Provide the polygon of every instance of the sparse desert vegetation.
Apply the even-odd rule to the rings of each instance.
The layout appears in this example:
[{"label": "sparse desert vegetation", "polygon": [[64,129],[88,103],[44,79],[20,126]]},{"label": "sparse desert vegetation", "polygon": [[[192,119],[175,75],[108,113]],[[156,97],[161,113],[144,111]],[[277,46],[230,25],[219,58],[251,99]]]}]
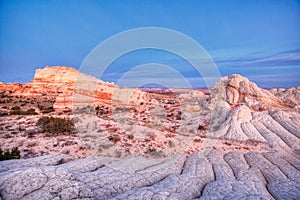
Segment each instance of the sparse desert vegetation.
[{"label": "sparse desert vegetation", "polygon": [[[117,86],[101,84],[103,94],[98,93],[97,101],[92,103],[79,103],[74,107],[70,107],[73,93],[67,91],[72,91],[72,84],[68,85],[68,90],[59,83],[47,86],[48,92],[36,93],[31,96],[14,95],[19,91],[31,90],[30,86],[16,85],[17,89],[4,92],[0,90],[2,97],[0,111],[0,147],[6,151],[1,151],[1,159],[34,158],[30,163],[39,162],[37,170],[44,161],[48,165],[52,160],[54,166],[67,162],[63,168],[68,170],[72,173],[76,173],[77,165],[72,163],[80,162],[80,170],[85,169],[81,177],[90,176],[89,174],[101,172],[97,177],[102,182],[108,178],[102,175],[106,173],[101,159],[112,159],[116,164],[109,167],[109,174],[115,174],[114,167],[118,169],[117,179],[125,183],[135,178],[135,174],[127,173],[126,177],[122,177],[122,170],[133,166],[143,173],[143,179],[136,178],[147,184],[147,188],[152,188],[149,183],[156,185],[166,181],[171,186],[179,180],[185,182],[196,181],[195,186],[207,187],[219,181],[224,174],[220,169],[225,168],[226,176],[233,176],[229,179],[233,184],[240,183],[243,177],[238,179],[230,173],[235,171],[237,161],[239,166],[244,166],[244,173],[250,174],[254,168],[258,167],[265,176],[277,177],[278,171],[275,176],[270,174],[269,168],[275,169],[276,162],[284,157],[291,162],[296,158],[293,152],[297,152],[297,137],[299,114],[294,110],[295,103],[289,104],[277,97],[259,88],[243,77],[235,75],[222,79],[211,92],[196,90],[182,90],[162,92],[155,88],[146,92],[137,92],[128,105],[112,102],[108,94],[112,87],[117,90]],[[243,87],[243,92],[247,91],[247,98],[238,91],[232,92],[231,82],[243,82],[247,87]],[[133,184],[136,189],[128,191],[134,195],[144,188]],[[290,152],[290,154],[278,157],[273,151],[284,152]],[[95,182],[89,177],[83,185],[87,187]],[[248,176],[260,181],[256,172]],[[151,182],[153,176],[161,176],[161,180]],[[52,166],[43,166],[43,170],[53,170]],[[68,161],[77,158],[84,159],[71,161],[69,166]],[[265,164],[264,159],[270,159],[269,164]],[[202,186],[197,180],[205,180]],[[84,90],[81,94],[92,95]],[[198,157],[201,152],[209,153]],[[95,159],[94,155],[105,156]],[[259,98],[251,93],[260,94]],[[148,160],[154,163],[147,165]],[[250,182],[247,177],[245,184]],[[54,82],[61,79],[56,77]],[[115,181],[108,183],[115,185]],[[294,184],[293,179],[288,180]],[[53,71],[55,75],[60,73]],[[264,181],[262,187],[266,187]],[[163,190],[165,187],[157,187]],[[207,194],[204,189],[203,195]]]},{"label": "sparse desert vegetation", "polygon": [[20,157],[20,152],[17,147],[13,147],[11,150],[7,150],[3,151],[0,147],[0,161],[7,160],[15,159],[19,159],[21,156]]},{"label": "sparse desert vegetation", "polygon": [[36,113],[34,108],[27,109],[26,111],[20,110],[22,109],[18,106],[14,106],[16,107],[13,107],[9,113],[11,115],[37,115],[37,111]]},{"label": "sparse desert vegetation", "polygon": [[[143,0],[118,0],[114,1],[80,0],[0,0],[0,200],[300,200],[300,0],[223,0],[218,1],[202,0]],[[40,66],[48,63],[72,64],[74,66]]]},{"label": "sparse desert vegetation", "polygon": [[75,126],[73,121],[69,119],[64,118],[60,118],[44,116],[40,118],[39,118],[36,124],[37,124],[37,126],[41,127],[42,131],[43,132],[47,134],[49,136],[61,134],[69,134],[74,133],[75,129]]}]

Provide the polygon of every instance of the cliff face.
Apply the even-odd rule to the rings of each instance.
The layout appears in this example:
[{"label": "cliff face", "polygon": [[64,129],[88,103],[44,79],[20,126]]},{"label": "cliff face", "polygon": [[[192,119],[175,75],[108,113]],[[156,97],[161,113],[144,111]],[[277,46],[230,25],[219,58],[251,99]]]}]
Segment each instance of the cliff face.
[{"label": "cliff face", "polygon": [[71,110],[75,107],[81,107],[93,104],[96,106],[100,105],[110,105],[114,102],[128,105],[129,103],[134,105],[141,102],[148,102],[149,98],[145,93],[137,89],[124,89],[120,88],[114,84],[102,81],[94,77],[80,73],[77,69],[63,66],[56,66],[52,67],[46,66],[45,68],[36,70],[33,80],[31,82],[24,84],[6,84],[0,83],[0,93],[15,96],[35,96],[40,97],[53,96],[57,98],[53,106],[55,110],[62,110],[67,109]]},{"label": "cliff face", "polygon": [[34,76],[33,80],[31,82],[24,84],[15,83],[11,84],[0,84],[0,92],[8,94],[12,96],[45,96],[47,95],[56,96],[61,93],[63,93],[65,89],[73,86],[75,81],[79,73],[77,69],[60,66],[52,67],[47,66],[43,69],[37,69]]},{"label": "cliff face", "polygon": [[34,83],[50,83],[54,82],[58,84],[59,83],[74,83],[74,81],[78,78],[79,74],[79,72],[77,69],[63,66],[55,66],[51,67],[47,66],[43,69],[37,69],[35,73],[34,77],[32,81]]}]

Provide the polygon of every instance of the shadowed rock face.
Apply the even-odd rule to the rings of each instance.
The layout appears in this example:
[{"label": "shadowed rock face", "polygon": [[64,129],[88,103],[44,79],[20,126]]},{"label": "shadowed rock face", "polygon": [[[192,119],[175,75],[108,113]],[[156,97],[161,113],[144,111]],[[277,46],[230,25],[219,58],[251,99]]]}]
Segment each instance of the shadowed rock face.
[{"label": "shadowed rock face", "polygon": [[[200,106],[185,108],[202,117],[211,119],[211,128],[201,137],[204,141],[202,148],[198,148],[189,154],[180,154],[165,158],[147,158],[134,156],[120,160],[98,156],[90,156],[86,158],[74,160],[66,154],[53,154],[34,158],[4,161],[0,162],[0,194],[1,199],[161,199],[300,199],[300,115],[297,108],[298,104],[297,97],[300,88],[294,88],[290,90],[263,90],[247,79],[239,75],[233,75],[221,79],[214,87],[208,100],[202,93],[190,93],[179,96],[186,102],[195,101]],[[40,71],[37,80],[41,81],[44,76]],[[119,91],[117,97],[127,96]],[[287,101],[290,94],[292,103]],[[142,91],[137,91],[138,95],[143,95]],[[69,73],[73,73],[72,69]]]}]

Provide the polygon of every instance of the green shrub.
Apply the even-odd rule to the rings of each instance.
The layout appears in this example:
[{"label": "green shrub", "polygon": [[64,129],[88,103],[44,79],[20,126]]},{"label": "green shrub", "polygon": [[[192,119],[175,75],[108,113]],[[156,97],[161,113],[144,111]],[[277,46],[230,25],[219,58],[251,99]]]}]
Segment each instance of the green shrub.
[{"label": "green shrub", "polygon": [[20,152],[17,147],[13,147],[11,151],[8,150],[4,152],[5,151],[2,151],[1,147],[0,149],[0,161],[14,159],[20,159]]},{"label": "green shrub", "polygon": [[37,125],[41,127],[43,132],[48,136],[61,134],[59,133],[74,133],[75,126],[73,121],[68,119],[62,118],[58,118],[43,116],[45,117],[41,117],[37,122]]}]

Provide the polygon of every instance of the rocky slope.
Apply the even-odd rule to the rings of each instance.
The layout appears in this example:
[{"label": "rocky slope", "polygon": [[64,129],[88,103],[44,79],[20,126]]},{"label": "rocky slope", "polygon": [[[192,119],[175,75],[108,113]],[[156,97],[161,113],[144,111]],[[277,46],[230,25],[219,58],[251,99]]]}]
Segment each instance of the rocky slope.
[{"label": "rocky slope", "polygon": [[[139,102],[140,106],[130,107],[137,99],[128,100],[128,93],[132,94],[131,90],[116,93],[118,109],[112,110],[112,114],[98,115],[88,113],[74,114],[82,120],[77,125],[84,135],[90,134],[90,138],[82,136],[90,147],[91,156],[75,160],[72,155],[60,154],[50,154],[35,158],[4,161],[0,162],[0,194],[2,199],[156,199],[299,199],[300,195],[300,114],[298,109],[299,103],[297,97],[300,88],[295,88],[284,90],[263,90],[246,78],[239,75],[233,75],[222,79],[213,86],[210,97],[198,91],[193,91],[175,96],[169,96],[149,94],[139,91],[136,96],[143,95],[144,100]],[[106,146],[107,138],[112,132],[120,137],[119,141]],[[105,84],[97,81],[96,86],[101,85],[119,90],[117,86]],[[69,93],[64,91],[60,95],[74,96],[74,89]],[[94,116],[95,120],[87,126],[85,122]],[[81,93],[81,95],[96,98],[90,93]],[[113,152],[119,152],[120,158],[114,156]],[[1,122],[8,123],[6,118],[1,118]],[[162,150],[163,154],[158,155],[158,150]],[[58,81],[56,77],[51,82]],[[88,89],[94,92],[98,89]],[[124,96],[126,101],[120,101]],[[146,101],[146,106],[140,105]],[[103,145],[100,152],[99,145]],[[105,102],[105,98],[99,102]]]},{"label": "rocky slope", "polygon": [[270,92],[280,99],[288,103],[293,106],[294,106],[295,110],[296,108],[299,113],[300,109],[300,106],[299,108],[300,102],[300,87],[295,87],[286,89],[282,88],[275,88],[270,90]]}]

